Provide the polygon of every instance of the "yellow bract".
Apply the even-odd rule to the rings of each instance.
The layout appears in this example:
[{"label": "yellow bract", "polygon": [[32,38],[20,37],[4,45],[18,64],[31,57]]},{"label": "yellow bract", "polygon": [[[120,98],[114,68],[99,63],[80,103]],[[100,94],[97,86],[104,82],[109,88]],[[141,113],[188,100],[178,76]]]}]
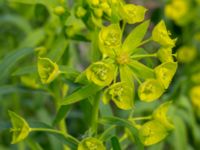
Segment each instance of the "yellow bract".
[{"label": "yellow bract", "polygon": [[170,18],[176,21],[180,21],[178,20],[181,19],[187,14],[188,10],[189,9],[188,4],[186,0],[172,0],[172,2],[165,7],[165,15]]},{"label": "yellow bract", "polygon": [[153,118],[161,123],[162,123],[163,127],[164,125],[166,129],[169,130],[173,129],[174,127],[174,126],[171,122],[167,116],[167,112],[168,112],[170,105],[171,107],[171,102],[167,102],[161,105],[154,111],[152,117],[153,115]]},{"label": "yellow bract", "polygon": [[177,63],[175,62],[167,62],[165,63],[164,63],[158,66],[154,69],[156,74],[157,79],[161,82],[165,89],[167,89],[169,87],[169,83],[170,84],[173,77],[176,72],[177,68]]},{"label": "yellow bract", "polygon": [[164,90],[163,86],[161,84],[158,80],[154,79],[147,79],[145,82],[140,85],[138,89],[138,93],[139,97],[142,101],[149,102],[153,101],[157,99],[163,94]]},{"label": "yellow bract", "polygon": [[155,120],[153,120],[146,122],[144,125],[143,124],[139,130],[139,137],[143,144],[146,146],[152,145],[157,143],[164,139],[168,134],[168,133],[165,128],[160,122]]},{"label": "yellow bract", "polygon": [[190,97],[193,104],[193,105],[199,109],[200,109],[200,85],[196,86],[195,86],[191,89],[190,93]]},{"label": "yellow bract", "polygon": [[175,45],[176,40],[175,39],[171,39],[170,37],[170,33],[168,32],[165,24],[163,20],[159,22],[154,28],[152,34],[152,39],[156,42],[157,42],[164,47],[174,47]]},{"label": "yellow bract", "polygon": [[87,138],[82,141],[81,142],[78,146],[78,150],[106,150],[102,142],[99,140],[95,138],[91,137],[90,137],[88,138]]},{"label": "yellow bract", "polygon": [[105,55],[112,55],[114,54],[114,50],[115,50],[121,46],[121,39],[122,35],[120,27],[118,24],[112,24],[110,25],[102,28],[99,34],[99,43],[100,49],[104,56]]},{"label": "yellow bract", "polygon": [[103,102],[106,104],[111,100],[116,104],[118,108],[126,110],[134,108],[133,107],[133,89],[130,87],[124,82],[118,82],[120,83],[116,83],[111,86],[105,90],[103,97]]},{"label": "yellow bract", "polygon": [[11,119],[12,126],[11,130],[12,134],[12,142],[10,143],[15,144],[25,139],[28,135],[31,130],[27,122],[21,117],[15,113],[11,111],[9,111],[9,115]]},{"label": "yellow bract", "polygon": [[38,58],[38,71],[41,81],[43,84],[47,84],[51,82],[57,77],[59,73],[59,69],[58,65],[50,60],[51,59],[45,58]]},{"label": "yellow bract", "polygon": [[115,70],[113,65],[111,64],[110,64],[103,62],[96,62],[89,66],[86,70],[86,75],[88,80],[100,86],[105,86],[109,85],[112,81],[114,77],[114,74]]},{"label": "yellow bract", "polygon": [[141,6],[139,6],[132,4],[126,4],[124,5],[123,5],[121,10],[120,11],[121,18],[125,21],[130,24],[139,23],[137,22],[142,22],[144,20],[145,14],[147,10],[147,9]]},{"label": "yellow bract", "polygon": [[167,62],[173,62],[174,61],[172,55],[172,50],[169,46],[169,48],[160,48],[157,52],[157,56],[162,63]]},{"label": "yellow bract", "polygon": [[184,46],[180,48],[179,48],[177,52],[177,57],[178,61],[184,63],[188,63],[194,60],[196,56],[197,52],[196,48],[192,46]]}]

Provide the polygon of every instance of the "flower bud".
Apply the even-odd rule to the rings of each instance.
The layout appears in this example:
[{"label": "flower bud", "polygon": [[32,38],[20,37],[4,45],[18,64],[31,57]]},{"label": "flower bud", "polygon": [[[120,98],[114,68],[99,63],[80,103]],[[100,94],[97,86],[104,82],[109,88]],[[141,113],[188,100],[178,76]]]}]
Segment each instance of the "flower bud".
[{"label": "flower bud", "polygon": [[47,84],[51,82],[57,77],[59,73],[59,69],[57,64],[51,61],[50,59],[46,58],[38,58],[38,71],[41,81],[43,84]]},{"label": "flower bud", "polygon": [[87,12],[86,9],[82,8],[84,7],[79,6],[76,11],[76,16],[79,18],[81,18],[85,16]]},{"label": "flower bud", "polygon": [[61,15],[65,13],[65,8],[61,6],[58,6],[54,8],[54,13],[57,15]]},{"label": "flower bud", "polygon": [[102,141],[99,140],[95,138],[91,137],[87,138],[80,142],[80,144],[78,146],[78,150],[106,150],[102,142]]},{"label": "flower bud", "polygon": [[29,133],[31,130],[27,122],[21,117],[15,113],[11,111],[9,111],[9,115],[11,120],[12,126],[11,130],[12,134],[12,142],[10,143],[15,144],[24,140],[29,134]]},{"label": "flower bud", "polygon": [[169,46],[169,48],[160,48],[157,52],[157,56],[158,58],[162,63],[167,62],[173,62],[174,60],[172,54],[172,50]]},{"label": "flower bud", "polygon": [[178,62],[184,63],[188,63],[194,60],[196,56],[197,52],[196,48],[195,48],[191,46],[184,46],[180,48],[177,50],[177,58]]},{"label": "flower bud", "polygon": [[198,85],[199,86],[194,86],[190,91],[190,97],[193,105],[198,109],[200,109],[200,86]]}]

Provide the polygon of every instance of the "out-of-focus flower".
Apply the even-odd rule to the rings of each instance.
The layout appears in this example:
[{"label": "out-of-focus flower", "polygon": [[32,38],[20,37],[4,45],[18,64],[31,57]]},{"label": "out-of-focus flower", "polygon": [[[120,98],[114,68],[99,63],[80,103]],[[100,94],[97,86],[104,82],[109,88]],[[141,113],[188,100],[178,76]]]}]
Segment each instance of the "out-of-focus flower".
[{"label": "out-of-focus flower", "polygon": [[200,85],[196,85],[198,86],[194,86],[191,90],[190,93],[190,97],[193,105],[197,108],[200,109]]},{"label": "out-of-focus flower", "polygon": [[197,52],[196,48],[192,46],[184,46],[180,47],[177,51],[177,60],[182,63],[188,63],[194,60],[196,56]]},{"label": "out-of-focus flower", "polygon": [[170,18],[175,21],[179,21],[181,19],[186,15],[189,10],[189,2],[188,4],[187,0],[172,0],[172,2],[166,5],[165,9],[165,13],[168,18]]}]

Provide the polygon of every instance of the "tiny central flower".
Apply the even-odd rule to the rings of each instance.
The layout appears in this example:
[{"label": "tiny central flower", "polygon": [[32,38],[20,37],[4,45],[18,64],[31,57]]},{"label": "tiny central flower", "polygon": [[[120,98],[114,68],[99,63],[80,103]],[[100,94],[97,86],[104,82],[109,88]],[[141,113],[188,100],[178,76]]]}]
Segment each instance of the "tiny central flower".
[{"label": "tiny central flower", "polygon": [[116,58],[118,59],[116,59],[118,64],[125,64],[129,63],[130,59],[128,54],[127,53],[123,53],[121,54]]}]

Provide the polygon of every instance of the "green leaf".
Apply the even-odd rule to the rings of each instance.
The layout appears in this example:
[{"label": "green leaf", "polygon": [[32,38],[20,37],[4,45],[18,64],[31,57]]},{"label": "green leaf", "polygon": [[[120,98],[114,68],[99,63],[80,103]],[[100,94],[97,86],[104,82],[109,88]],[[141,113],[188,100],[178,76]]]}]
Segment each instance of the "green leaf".
[{"label": "green leaf", "polygon": [[71,107],[68,105],[63,105],[65,106],[61,106],[58,111],[54,120],[53,121],[52,125],[55,126],[57,124],[66,117],[67,113],[69,112]]},{"label": "green leaf", "polygon": [[35,51],[31,48],[25,48],[21,49],[18,49],[14,51],[13,51],[6,56],[4,58],[1,62],[0,65],[0,70],[1,74],[0,75],[0,83],[3,79],[4,81],[9,75],[9,74],[18,61],[19,61],[28,55],[34,52]]},{"label": "green leaf", "polygon": [[134,92],[134,81],[132,71],[127,65],[121,65],[119,68],[120,74],[120,78],[121,82],[125,82],[133,88],[133,94]]},{"label": "green leaf", "polygon": [[135,53],[137,49],[136,49],[139,45],[143,39],[148,28],[150,22],[151,21],[147,20],[136,27],[134,28],[125,40],[122,46],[123,51],[126,51],[131,53]]},{"label": "green leaf", "polygon": [[12,142],[10,143],[15,144],[24,140],[28,135],[31,130],[27,122],[21,117],[14,112],[10,111],[9,110],[9,115],[11,120],[12,126],[11,130],[12,134]]},{"label": "green leaf", "polygon": [[151,78],[155,78],[155,75],[154,70],[146,66],[138,61],[133,60],[128,64],[130,68],[133,72],[138,78],[146,79]]},{"label": "green leaf", "polygon": [[37,67],[34,65],[30,65],[32,66],[27,66],[18,68],[14,73],[11,74],[14,76],[20,76],[24,75],[37,73]]},{"label": "green leaf", "polygon": [[114,136],[114,137],[111,138],[111,141],[113,150],[121,150],[120,144],[118,138]]},{"label": "green leaf", "polygon": [[63,100],[61,103],[61,105],[67,105],[75,103],[88,97],[94,94],[103,88],[104,87],[100,87],[94,84],[91,84],[87,85],[74,92]]},{"label": "green leaf", "polygon": [[27,35],[27,36],[19,46],[19,48],[31,47],[33,48],[35,47],[42,42],[45,38],[45,32],[43,28],[38,29],[34,30]]},{"label": "green leaf", "polygon": [[127,120],[116,117],[105,117],[99,120],[99,122],[103,124],[108,124],[112,125],[125,127],[129,129],[132,135],[135,139],[136,145],[139,150],[143,150],[144,148],[143,144],[140,141],[138,137],[139,135],[138,130],[128,121]]}]

